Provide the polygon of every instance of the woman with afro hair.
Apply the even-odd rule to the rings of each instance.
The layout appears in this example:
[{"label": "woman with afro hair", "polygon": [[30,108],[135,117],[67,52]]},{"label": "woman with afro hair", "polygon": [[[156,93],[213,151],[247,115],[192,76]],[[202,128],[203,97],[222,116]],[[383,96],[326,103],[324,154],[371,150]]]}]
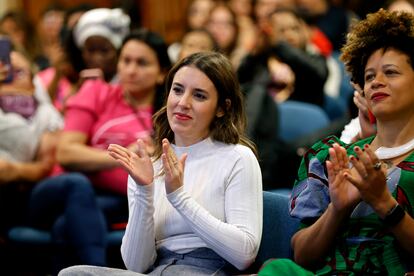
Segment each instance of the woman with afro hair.
[{"label": "woman with afro hair", "polygon": [[413,215],[414,193],[414,18],[412,14],[379,10],[353,26],[349,34],[341,56],[354,83],[358,84],[370,110],[376,118],[377,134],[347,145],[335,137],[328,137],[317,143],[305,154],[291,195],[290,210],[291,215],[300,219],[301,225],[290,241],[294,252],[294,262],[284,259],[275,260],[267,262],[258,275],[401,275],[413,269],[414,249],[414,224]]}]

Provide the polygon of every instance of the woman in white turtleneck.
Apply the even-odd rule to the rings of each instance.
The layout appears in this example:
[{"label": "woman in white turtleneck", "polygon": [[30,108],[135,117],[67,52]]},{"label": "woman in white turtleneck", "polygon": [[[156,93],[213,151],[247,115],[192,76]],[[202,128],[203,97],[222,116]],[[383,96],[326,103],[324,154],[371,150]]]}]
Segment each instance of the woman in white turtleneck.
[{"label": "woman in white turtleneck", "polygon": [[[236,273],[249,267],[254,261],[260,245],[262,226],[262,186],[260,169],[251,143],[244,135],[245,118],[242,95],[230,63],[222,54],[205,52],[193,54],[176,64],[167,77],[168,98],[165,106],[154,117],[156,149],[152,160],[146,151],[144,143],[138,139],[138,149],[136,153],[118,145],[109,145],[109,152],[130,174],[128,182],[129,217],[128,224],[121,248],[122,257],[127,268],[135,272],[156,275],[163,273],[174,275],[225,275]],[[121,272],[105,269],[98,272],[114,275]],[[83,271],[99,270],[99,268],[84,267]],[[71,268],[67,273],[74,270],[78,273],[80,268]],[[131,271],[121,275],[137,275]]]}]

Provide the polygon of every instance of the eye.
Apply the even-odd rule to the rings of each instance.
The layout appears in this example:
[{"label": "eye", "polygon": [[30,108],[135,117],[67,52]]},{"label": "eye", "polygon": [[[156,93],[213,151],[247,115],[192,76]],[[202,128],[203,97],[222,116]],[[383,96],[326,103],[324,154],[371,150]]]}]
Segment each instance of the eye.
[{"label": "eye", "polygon": [[365,81],[370,81],[374,79],[375,75],[376,74],[370,73],[369,73],[365,75]]},{"label": "eye", "polygon": [[171,90],[174,94],[179,95],[183,93],[184,89],[182,87],[178,86],[173,86],[171,89]]},{"label": "eye", "polygon": [[138,59],[137,62],[138,65],[141,66],[148,66],[149,64],[149,62],[145,59]]},{"label": "eye", "polygon": [[387,69],[386,71],[385,69],[385,74],[388,75],[392,75],[390,76],[395,75],[399,74],[399,72],[395,70],[391,69]]},{"label": "eye", "polygon": [[200,101],[206,100],[207,98],[206,94],[203,92],[201,92],[197,91],[193,94],[196,99]]},{"label": "eye", "polygon": [[121,60],[124,64],[129,64],[131,60],[129,59],[131,58],[126,57],[122,57]]}]

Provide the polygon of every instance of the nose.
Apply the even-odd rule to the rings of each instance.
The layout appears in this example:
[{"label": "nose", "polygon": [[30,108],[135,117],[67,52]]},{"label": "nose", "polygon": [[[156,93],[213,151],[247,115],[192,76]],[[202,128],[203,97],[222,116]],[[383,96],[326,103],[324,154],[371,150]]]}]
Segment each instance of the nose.
[{"label": "nose", "polygon": [[129,63],[131,64],[128,64],[125,68],[126,73],[129,75],[133,75],[137,74],[137,72],[139,68],[140,67],[133,63]]},{"label": "nose", "polygon": [[376,74],[376,75],[371,84],[372,88],[377,88],[385,86],[385,78],[384,74],[380,72],[381,73]]},{"label": "nose", "polygon": [[191,104],[191,93],[190,93],[186,91],[187,92],[184,92],[182,96],[180,98],[178,105],[182,108],[189,108]]}]

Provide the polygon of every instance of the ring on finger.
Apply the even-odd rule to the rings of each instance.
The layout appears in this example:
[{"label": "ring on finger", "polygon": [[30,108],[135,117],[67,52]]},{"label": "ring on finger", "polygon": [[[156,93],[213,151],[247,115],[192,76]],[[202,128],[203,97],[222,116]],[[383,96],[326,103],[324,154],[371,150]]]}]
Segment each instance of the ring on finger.
[{"label": "ring on finger", "polygon": [[379,161],[373,165],[373,168],[376,170],[380,170],[382,165],[382,163],[383,162]]}]

